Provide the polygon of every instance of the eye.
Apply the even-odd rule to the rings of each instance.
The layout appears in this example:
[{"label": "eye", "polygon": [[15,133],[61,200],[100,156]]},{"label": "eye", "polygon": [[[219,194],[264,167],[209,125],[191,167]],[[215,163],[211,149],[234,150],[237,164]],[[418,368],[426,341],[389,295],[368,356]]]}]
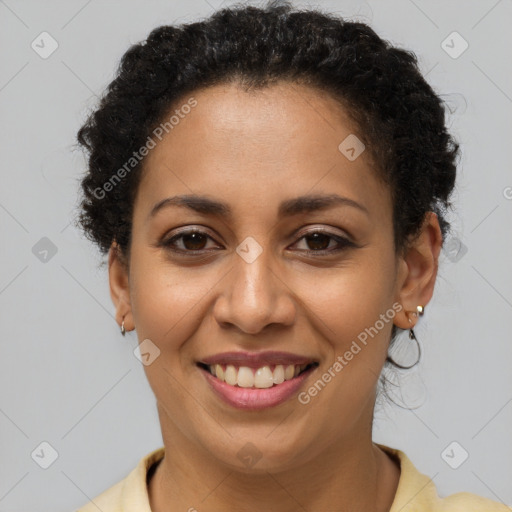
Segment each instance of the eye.
[{"label": "eye", "polygon": [[[159,245],[173,252],[183,255],[192,255],[196,253],[202,254],[211,250],[207,245],[209,240],[214,241],[212,237],[205,232],[197,229],[187,229],[182,231],[167,239],[162,241]],[[321,255],[336,253],[350,247],[356,247],[355,243],[345,237],[333,234],[323,230],[313,230],[303,235],[294,245],[304,240],[309,249],[301,249],[300,252],[304,252],[308,254]]]},{"label": "eye", "polygon": [[190,229],[182,231],[179,233],[166,240],[162,241],[161,245],[166,248],[178,253],[189,253],[198,252],[210,249],[204,246],[207,244],[208,239],[213,240],[208,234],[197,229]]},{"label": "eye", "polygon": [[303,240],[304,240],[306,245],[313,249],[304,249],[303,252],[317,255],[330,254],[338,252],[350,247],[354,247],[357,245],[347,238],[321,230],[313,230],[303,235],[296,243],[296,244]]}]

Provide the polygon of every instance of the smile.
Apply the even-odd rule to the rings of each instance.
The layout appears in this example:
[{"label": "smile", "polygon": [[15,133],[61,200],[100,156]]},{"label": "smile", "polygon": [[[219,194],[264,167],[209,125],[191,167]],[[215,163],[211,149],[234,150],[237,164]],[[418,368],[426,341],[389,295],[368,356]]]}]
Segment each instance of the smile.
[{"label": "smile", "polygon": [[300,364],[281,364],[258,366],[259,367],[240,366],[233,364],[219,364],[210,365],[203,363],[196,363],[214,395],[230,406],[238,409],[253,410],[259,410],[276,406],[289,400],[299,392],[305,381],[315,370],[319,366],[318,362],[305,363]]},{"label": "smile", "polygon": [[318,363],[309,363],[311,364],[293,365],[285,365],[279,364],[270,366],[266,365],[259,368],[253,368],[245,366],[225,365],[218,364],[214,365],[210,365],[200,364],[200,366],[208,371],[219,380],[233,387],[264,389],[279,385],[286,381],[290,381],[312,367],[318,365]]}]

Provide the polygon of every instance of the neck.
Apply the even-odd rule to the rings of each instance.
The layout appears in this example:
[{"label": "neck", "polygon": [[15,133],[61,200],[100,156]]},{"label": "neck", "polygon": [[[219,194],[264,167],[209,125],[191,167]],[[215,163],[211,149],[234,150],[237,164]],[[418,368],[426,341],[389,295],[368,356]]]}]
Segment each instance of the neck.
[{"label": "neck", "polygon": [[222,510],[241,509],[247,512],[258,512],[262,510],[278,510],[284,512],[294,512],[298,510],[335,510],[339,511],[370,510],[377,512],[388,512],[392,505],[398,484],[400,470],[399,465],[371,441],[371,428],[361,435],[361,429],[354,435],[340,439],[335,445],[331,445],[303,465],[295,465],[292,469],[276,472],[270,470],[245,472],[236,470],[221,463],[206,451],[200,449],[166,420],[167,428],[163,429],[165,456],[158,466],[148,486],[151,510],[155,512],[193,511],[210,512]]}]

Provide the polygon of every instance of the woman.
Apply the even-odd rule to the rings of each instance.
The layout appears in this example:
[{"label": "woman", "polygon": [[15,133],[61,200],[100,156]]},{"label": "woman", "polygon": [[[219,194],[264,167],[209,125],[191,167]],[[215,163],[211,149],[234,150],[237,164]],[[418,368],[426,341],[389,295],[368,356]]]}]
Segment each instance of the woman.
[{"label": "woman", "polygon": [[131,46],[100,105],[80,131],[77,138],[89,153],[89,170],[83,181],[82,228],[108,258],[110,288],[121,333],[136,330],[145,371],[157,401],[164,446],[147,455],[125,479],[97,497],[80,511],[127,512],[255,510],[476,511],[506,511],[508,506],[464,492],[441,500],[431,479],[417,471],[404,452],[372,442],[372,419],[383,366],[397,364],[387,355],[390,346],[401,332],[415,341],[414,329],[433,293],[441,247],[449,226],[445,218],[455,180],[458,145],[446,131],[443,104],[418,71],[415,55],[384,42],[366,24],[349,22],[315,11],[297,11],[282,2],[263,8],[245,7],[221,10],[205,21],[177,27],[167,26],[154,29],[145,42]]}]

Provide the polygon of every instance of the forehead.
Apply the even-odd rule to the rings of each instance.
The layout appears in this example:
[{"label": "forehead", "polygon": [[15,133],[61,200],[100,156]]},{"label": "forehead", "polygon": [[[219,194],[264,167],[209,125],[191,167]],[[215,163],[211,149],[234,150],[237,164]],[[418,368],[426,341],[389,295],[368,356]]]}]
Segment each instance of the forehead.
[{"label": "forehead", "polygon": [[[148,164],[172,150],[177,158],[188,149],[194,146],[195,152],[186,158],[202,157],[209,151],[210,157],[232,159],[235,155],[248,161],[265,157],[266,163],[298,159],[305,153],[311,152],[318,157],[321,152],[327,157],[338,154],[338,145],[345,136],[358,131],[355,124],[336,100],[322,90],[291,82],[280,82],[264,88],[244,90],[237,84],[224,84],[198,90],[191,94],[198,104],[189,113],[174,120],[179,121],[164,137],[169,144],[160,144],[148,157]],[[190,97],[183,97],[175,103],[170,113],[179,111]]]},{"label": "forehead", "polygon": [[340,144],[351,137],[363,138],[355,124],[337,101],[319,89],[285,81],[262,89],[245,91],[236,84],[225,84],[198,90],[176,102],[168,114],[180,113],[180,105],[185,105],[191,97],[197,102],[193,109],[183,109],[178,121],[161,139],[145,158],[143,178],[139,188],[145,192],[141,202],[154,203],[168,195],[198,193],[224,196],[227,202],[246,202],[247,198],[265,197],[267,202],[273,197],[280,202],[284,196],[298,196],[308,192],[339,193],[345,196],[363,198],[372,194],[382,195],[382,184],[377,178],[368,152],[364,151],[354,160],[350,160],[340,149]]}]

